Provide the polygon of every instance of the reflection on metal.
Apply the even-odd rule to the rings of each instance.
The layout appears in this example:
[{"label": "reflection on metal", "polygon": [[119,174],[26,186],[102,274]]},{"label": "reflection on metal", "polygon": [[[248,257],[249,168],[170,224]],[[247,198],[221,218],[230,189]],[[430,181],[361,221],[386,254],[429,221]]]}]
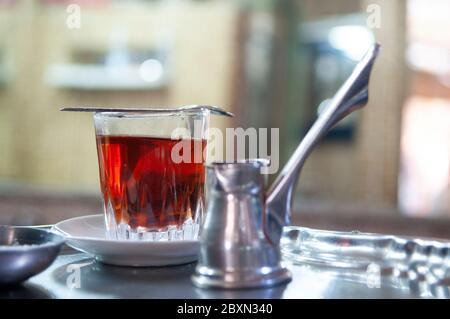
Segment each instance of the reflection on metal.
[{"label": "reflection on metal", "polygon": [[64,241],[62,237],[43,229],[35,229],[27,227],[0,226],[0,285],[9,285],[19,283],[41,272],[49,266],[56,258]]},{"label": "reflection on metal", "polygon": [[207,211],[201,239],[199,260],[193,279],[194,284],[202,288],[251,288],[270,287],[290,281],[292,275],[282,262],[278,242],[273,243],[267,237],[264,229],[266,216],[264,200],[264,177],[260,172],[265,163],[257,161],[252,161],[232,163],[214,163],[207,167]]},{"label": "reflection on metal", "polygon": [[[44,292],[53,298],[165,298],[188,299],[206,298],[221,299],[254,299],[281,298],[285,299],[314,298],[449,298],[449,287],[441,284],[430,284],[417,279],[413,280],[405,276],[398,277],[382,273],[380,288],[371,289],[366,286],[365,271],[351,271],[327,267],[311,266],[307,264],[295,264],[288,266],[294,275],[291,283],[271,288],[261,289],[229,290],[215,289],[199,289],[191,284],[190,277],[194,271],[195,263],[181,266],[158,268],[134,268],[110,266],[95,262],[84,253],[62,254],[50,268],[40,275],[31,279],[24,287]],[[70,289],[66,284],[67,280],[70,275],[67,270],[70,265],[90,263],[80,269],[81,284],[79,289]],[[17,295],[20,291],[20,287],[2,291],[10,296]],[[31,298],[42,298],[42,293],[37,294],[26,294]]]},{"label": "reflection on metal", "polygon": [[430,285],[438,285],[450,277],[450,243],[445,242],[405,238],[387,235],[353,232],[340,232],[320,230],[291,226],[285,228],[281,242],[282,252],[286,259],[297,264],[306,264],[318,267],[327,267],[349,273],[363,272],[367,283],[373,286],[378,284],[376,273],[384,276],[388,275],[398,279],[406,278],[410,281],[423,281]]},{"label": "reflection on metal", "polygon": [[291,276],[280,259],[280,243],[283,227],[289,225],[293,200],[292,194],[305,161],[322,136],[341,120],[354,111],[363,107],[368,102],[368,87],[371,71],[381,47],[377,44],[370,49],[335,95],[326,110],[322,113],[301,143],[265,195],[264,178],[261,172],[265,164],[259,160],[228,163],[213,163],[207,169],[207,213],[202,235],[199,260],[193,280],[196,285],[203,288],[213,287],[230,288],[268,287],[289,281]]}]

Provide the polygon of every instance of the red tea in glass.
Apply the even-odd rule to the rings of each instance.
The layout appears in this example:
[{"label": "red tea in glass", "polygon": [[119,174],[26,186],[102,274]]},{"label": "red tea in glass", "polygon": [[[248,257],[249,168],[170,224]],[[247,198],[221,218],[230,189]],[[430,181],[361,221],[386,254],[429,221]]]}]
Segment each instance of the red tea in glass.
[{"label": "red tea in glass", "polygon": [[[109,237],[117,239],[174,240],[184,240],[197,238],[204,208],[204,194],[205,172],[204,159],[205,155],[206,141],[203,136],[199,138],[185,137],[175,138],[144,135],[106,134],[109,130],[99,130],[97,126],[102,122],[102,128],[111,120],[103,114],[96,116],[96,123],[97,133],[96,137],[99,165],[101,189],[103,196],[106,223]],[[162,122],[155,121],[153,125],[168,129]],[[136,124],[140,122],[135,122],[133,126],[136,131]],[[147,116],[143,121],[148,122]],[[117,126],[114,132],[117,133]]]},{"label": "red tea in glass", "polygon": [[[205,170],[203,163],[194,163],[194,151],[191,162],[175,163],[171,157],[173,147],[178,143],[184,143],[184,148],[197,149],[203,153],[207,141],[194,139],[176,140],[162,138],[127,136],[106,136],[98,135],[97,142],[99,157],[101,187],[105,202],[111,202],[116,220],[122,220],[133,228],[141,227],[146,229],[159,231],[171,226],[180,227],[188,219],[195,220],[197,206],[203,199],[204,190]],[[196,146],[196,143],[200,143],[200,147]]]}]

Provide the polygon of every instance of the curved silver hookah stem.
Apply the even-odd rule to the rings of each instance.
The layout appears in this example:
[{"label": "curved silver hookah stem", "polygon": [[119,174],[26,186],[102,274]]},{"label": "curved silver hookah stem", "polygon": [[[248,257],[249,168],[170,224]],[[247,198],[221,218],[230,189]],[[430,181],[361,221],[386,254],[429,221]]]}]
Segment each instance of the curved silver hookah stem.
[{"label": "curved silver hookah stem", "polygon": [[365,106],[368,100],[368,85],[372,67],[380,49],[380,45],[376,43],[369,50],[359,63],[357,64],[352,73],[346,81],[337,92],[324,111],[320,115],[301,142],[279,175],[271,186],[268,192],[266,204],[267,214],[266,234],[274,244],[278,244],[281,236],[283,227],[290,224],[290,213],[292,205],[292,194],[297,183],[301,170],[306,159],[321,138],[334,126],[341,120],[354,111]]}]

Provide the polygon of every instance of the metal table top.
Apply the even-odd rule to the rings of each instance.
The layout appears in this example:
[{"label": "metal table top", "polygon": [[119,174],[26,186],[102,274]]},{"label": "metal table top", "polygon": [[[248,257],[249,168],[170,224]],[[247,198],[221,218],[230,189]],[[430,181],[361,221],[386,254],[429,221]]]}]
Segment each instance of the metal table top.
[{"label": "metal table top", "polygon": [[85,254],[70,250],[63,252],[51,266],[44,272],[30,279],[19,287],[0,290],[0,298],[155,298],[169,298],[186,299],[209,298],[239,299],[280,298],[287,299],[310,298],[444,298],[450,297],[449,286],[431,286],[421,281],[384,275],[378,277],[366,272],[356,272],[319,268],[307,265],[288,265],[293,274],[293,279],[289,284],[266,289],[238,290],[221,290],[199,289],[192,285],[190,277],[194,270],[195,264],[156,268],[136,268],[111,266],[102,264]]}]

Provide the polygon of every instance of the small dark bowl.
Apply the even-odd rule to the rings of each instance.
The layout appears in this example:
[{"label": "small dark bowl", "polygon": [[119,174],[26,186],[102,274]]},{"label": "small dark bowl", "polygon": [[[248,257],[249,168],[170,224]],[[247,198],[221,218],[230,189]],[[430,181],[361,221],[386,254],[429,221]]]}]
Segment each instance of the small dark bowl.
[{"label": "small dark bowl", "polygon": [[46,269],[56,258],[64,241],[62,237],[49,231],[42,229],[36,229],[28,227],[12,226],[0,226],[0,285],[12,285],[22,282]]}]

